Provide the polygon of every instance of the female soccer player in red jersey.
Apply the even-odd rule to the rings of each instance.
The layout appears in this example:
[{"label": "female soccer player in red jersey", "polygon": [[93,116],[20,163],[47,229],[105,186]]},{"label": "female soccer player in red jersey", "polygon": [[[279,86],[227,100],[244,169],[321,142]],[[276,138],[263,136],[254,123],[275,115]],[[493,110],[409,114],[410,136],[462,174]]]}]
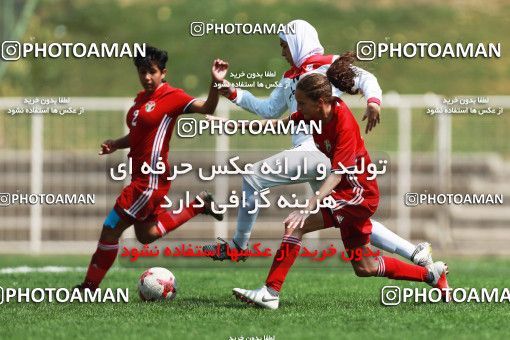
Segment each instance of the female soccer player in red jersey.
[{"label": "female soccer player in red jersey", "polygon": [[[339,76],[338,89],[336,85],[332,90],[333,95],[341,99],[345,93],[363,95],[368,103],[363,120],[368,119],[365,132],[369,131],[379,123],[379,116],[382,97],[382,91],[375,76],[369,72],[353,64],[355,58],[352,52],[341,56],[324,54],[324,48],[320,42],[316,29],[309,23],[303,20],[293,20],[287,24],[287,33],[280,32],[281,55],[292,67],[284,73],[278,84],[268,97],[264,99],[255,97],[247,90],[225,87],[220,92],[241,108],[256,114],[264,119],[276,119],[283,115],[285,111],[295,112],[297,108],[295,92],[298,81],[312,72],[325,74],[335,60],[342,59],[342,72],[351,76]],[[321,164],[330,167],[329,159],[318,151],[311,135],[299,132],[292,135],[292,147],[254,164],[254,173],[243,175],[242,190],[246,197],[245,203],[239,207],[235,234],[229,242],[221,239],[219,243],[206,245],[203,249],[215,253],[211,257],[215,260],[233,259],[227,255],[227,246],[241,250],[246,249],[258,214],[256,203],[256,193],[275,186],[308,182],[314,192],[318,190],[322,184],[322,180],[318,180],[317,165]],[[372,219],[372,233],[370,239],[372,245],[388,252],[397,254],[414,263],[423,266],[433,263],[430,243],[424,242],[415,245],[394,233],[380,222]],[[270,164],[287,162],[287,170],[278,174],[270,174],[260,171],[262,164]],[[306,159],[306,170],[295,177],[302,165]],[[220,252],[213,252],[219,246]]]},{"label": "female soccer player in red jersey", "polygon": [[[134,225],[137,239],[144,244],[152,242],[178,227],[199,213],[210,214],[220,221],[223,217],[211,211],[212,196],[205,191],[201,192],[193,203],[178,214],[168,212],[160,206],[164,201],[165,196],[170,188],[168,158],[169,144],[173,129],[178,116],[184,113],[194,113],[213,114],[218,102],[217,85],[224,81],[229,64],[217,58],[213,63],[211,84],[207,100],[203,101],[194,98],[178,88],[171,87],[164,79],[167,73],[166,64],[168,57],[166,52],[153,47],[146,47],[146,57],[136,57],[134,61],[143,90],[136,97],[133,105],[128,112],[126,120],[130,132],[124,137],[114,140],[107,140],[102,143],[100,155],[110,154],[119,149],[130,148],[129,156],[132,162],[132,174],[131,183],[123,189],[117,200],[115,205],[105,220],[97,248],[91,260],[84,282],[76,287],[82,289],[96,289],[113,263],[117,255],[119,237],[129,226]],[[156,170],[158,162],[163,162],[166,170],[162,175],[154,173],[143,174],[141,170],[144,163]],[[200,208],[193,206],[202,203]]]},{"label": "female soccer player in red jersey", "polygon": [[[376,179],[367,179],[370,175],[362,163],[371,164],[370,157],[364,145],[357,122],[349,109],[343,101],[332,96],[331,84],[340,88],[340,82],[353,77],[339,59],[333,63],[327,72],[327,76],[317,73],[308,74],[298,82],[296,91],[297,111],[283,121],[307,121],[313,120],[322,121],[322,133],[313,135],[314,140],[319,149],[331,160],[331,172],[320,188],[317,195],[310,198],[308,207],[301,211],[294,211],[284,220],[285,232],[280,248],[277,252],[265,284],[261,288],[254,290],[235,288],[232,293],[245,302],[254,303],[266,308],[277,309],[279,304],[279,292],[287,274],[299,253],[302,237],[306,233],[333,226],[339,228],[345,249],[357,253],[366,254],[371,251],[369,247],[372,224],[370,218],[377,209],[379,202],[379,191]],[[393,279],[425,282],[436,288],[448,288],[446,277],[448,267],[442,262],[438,261],[424,267],[413,264],[409,264],[391,257],[381,256],[377,257],[363,257],[350,261],[357,276],[385,276]],[[325,202],[326,197],[333,204],[331,208],[322,207],[317,209],[319,202]],[[262,124],[275,124],[276,120],[265,120]],[[347,172],[354,169],[365,169],[362,173]]]}]

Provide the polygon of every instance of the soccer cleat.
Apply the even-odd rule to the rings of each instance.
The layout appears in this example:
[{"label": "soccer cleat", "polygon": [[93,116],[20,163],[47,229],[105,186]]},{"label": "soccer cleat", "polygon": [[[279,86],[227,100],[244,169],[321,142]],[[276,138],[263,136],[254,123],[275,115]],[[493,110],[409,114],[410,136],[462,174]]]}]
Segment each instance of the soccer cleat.
[{"label": "soccer cleat", "polygon": [[249,290],[238,288],[233,288],[233,294],[237,299],[249,304],[254,304],[261,307],[274,310],[278,309],[279,303],[279,297],[274,295],[270,294],[266,286],[265,285],[260,288],[255,290]]},{"label": "soccer cleat", "polygon": [[221,214],[213,212],[211,207],[214,202],[214,200],[213,195],[206,191],[202,191],[198,196],[201,198],[204,203],[204,210],[203,214],[207,215],[211,215],[214,218],[219,221],[223,221],[223,214]]},{"label": "soccer cleat", "polygon": [[428,284],[435,288],[437,288],[441,290],[443,301],[447,302],[451,302],[451,295],[449,291],[449,287],[448,282],[446,277],[449,272],[448,267],[445,263],[439,261],[434,263],[431,265],[427,266],[430,275],[432,280]]},{"label": "soccer cleat", "polygon": [[420,266],[425,267],[429,266],[433,264],[431,247],[430,243],[426,242],[422,242],[417,245],[416,248],[411,257],[411,261],[415,264]]},{"label": "soccer cleat", "polygon": [[218,243],[205,245],[202,249],[204,253],[206,252],[209,254],[215,254],[213,255],[206,255],[216,261],[230,260],[234,262],[246,261],[247,256],[238,256],[240,255],[235,256],[235,252],[231,252],[229,256],[229,248],[232,249],[235,247],[236,251],[238,252],[243,250],[232,240],[231,244],[218,236]]}]

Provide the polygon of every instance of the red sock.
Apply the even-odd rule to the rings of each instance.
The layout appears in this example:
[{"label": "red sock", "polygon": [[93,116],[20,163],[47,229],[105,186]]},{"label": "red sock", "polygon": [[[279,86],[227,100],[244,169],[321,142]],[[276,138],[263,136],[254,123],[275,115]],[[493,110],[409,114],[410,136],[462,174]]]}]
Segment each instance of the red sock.
[{"label": "red sock", "polygon": [[277,291],[280,291],[287,274],[294,262],[299,253],[301,245],[301,239],[291,236],[284,236],[280,247],[275,256],[266,281],[266,286],[271,288]]},{"label": "red sock", "polygon": [[391,257],[383,256],[379,256],[377,259],[379,263],[377,276],[383,276],[394,279],[399,280],[404,280],[426,282],[428,275],[428,270],[424,267],[412,264],[409,264]]},{"label": "red sock", "polygon": [[173,214],[169,211],[163,214],[158,217],[157,226],[157,230],[161,237],[173,230],[177,228],[198,214],[202,213],[205,209],[204,207],[198,208],[193,207],[194,204],[198,203],[195,199],[190,206],[186,207],[178,214]]},{"label": "red sock", "polygon": [[93,255],[90,263],[88,269],[84,283],[87,287],[92,289],[96,289],[99,285],[109,269],[114,262],[117,255],[118,249],[118,242],[111,242],[99,241],[96,252]]}]

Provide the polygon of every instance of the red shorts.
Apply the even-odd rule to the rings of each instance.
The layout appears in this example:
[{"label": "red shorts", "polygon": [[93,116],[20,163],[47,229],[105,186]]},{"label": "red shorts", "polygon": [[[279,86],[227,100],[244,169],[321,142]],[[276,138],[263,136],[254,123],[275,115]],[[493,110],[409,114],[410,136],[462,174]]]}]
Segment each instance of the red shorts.
[{"label": "red shorts", "polygon": [[159,184],[157,189],[150,188],[146,182],[137,181],[133,181],[126,187],[122,191],[118,197],[115,204],[114,209],[125,222],[133,223],[137,221],[148,222],[156,221],[159,215],[166,212],[166,210],[160,206],[166,202],[164,198],[170,188],[170,182]]},{"label": "red shorts", "polygon": [[[368,244],[370,241],[370,237],[372,229],[372,225],[370,218],[375,212],[378,206],[379,198],[377,197],[373,197],[369,198],[365,198],[359,205],[346,205],[336,210],[328,208],[320,208],[326,228],[333,227],[340,228],[342,240],[346,249],[353,249]],[[334,192],[331,196],[335,197]]]}]

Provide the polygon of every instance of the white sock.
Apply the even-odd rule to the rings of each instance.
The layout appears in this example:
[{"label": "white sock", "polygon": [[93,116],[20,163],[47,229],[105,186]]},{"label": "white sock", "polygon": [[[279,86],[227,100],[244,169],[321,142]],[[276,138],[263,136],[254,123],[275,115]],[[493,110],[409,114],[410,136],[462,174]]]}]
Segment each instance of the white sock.
[{"label": "white sock", "polygon": [[395,253],[411,261],[411,257],[416,248],[416,246],[396,234],[387,228],[381,223],[371,219],[372,225],[372,233],[370,239],[372,245],[383,250],[391,253]]},{"label": "white sock", "polygon": [[240,248],[244,249],[248,246],[248,242],[250,238],[251,232],[253,228],[258,215],[258,209],[254,214],[247,213],[255,208],[255,190],[244,178],[243,180],[242,189],[245,194],[246,204],[240,205],[238,212],[236,232],[235,233],[233,239]]}]

